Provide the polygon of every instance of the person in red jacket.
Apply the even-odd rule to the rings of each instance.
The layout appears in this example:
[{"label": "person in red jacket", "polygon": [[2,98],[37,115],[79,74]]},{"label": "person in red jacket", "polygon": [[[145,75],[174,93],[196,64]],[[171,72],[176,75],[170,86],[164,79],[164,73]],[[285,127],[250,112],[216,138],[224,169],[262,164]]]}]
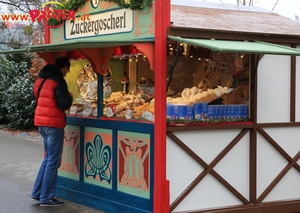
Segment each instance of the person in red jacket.
[{"label": "person in red jacket", "polygon": [[37,104],[34,117],[34,123],[43,139],[45,154],[44,159],[42,162],[35,181],[31,195],[31,199],[39,201],[40,206],[61,206],[65,203],[54,198],[56,189],[57,173],[59,166],[60,168],[62,155],[64,138],[64,128],[66,125],[66,120],[65,111],[71,107],[73,99],[68,89],[64,76],[69,72],[70,66],[70,62],[68,58],[64,57],[58,57],[56,60],[54,65],[48,64],[42,68],[37,79],[34,84],[33,89],[33,93]]}]

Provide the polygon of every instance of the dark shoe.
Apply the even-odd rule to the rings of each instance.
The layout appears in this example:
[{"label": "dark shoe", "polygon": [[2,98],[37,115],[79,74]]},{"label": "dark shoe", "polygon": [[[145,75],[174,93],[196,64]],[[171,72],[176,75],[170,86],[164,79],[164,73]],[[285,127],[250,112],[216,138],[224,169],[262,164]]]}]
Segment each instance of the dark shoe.
[{"label": "dark shoe", "polygon": [[39,198],[37,198],[31,197],[31,200],[38,201],[39,201]]},{"label": "dark shoe", "polygon": [[54,198],[48,201],[42,202],[41,201],[40,206],[60,206],[64,205],[64,202],[60,201],[58,201],[58,200]]}]

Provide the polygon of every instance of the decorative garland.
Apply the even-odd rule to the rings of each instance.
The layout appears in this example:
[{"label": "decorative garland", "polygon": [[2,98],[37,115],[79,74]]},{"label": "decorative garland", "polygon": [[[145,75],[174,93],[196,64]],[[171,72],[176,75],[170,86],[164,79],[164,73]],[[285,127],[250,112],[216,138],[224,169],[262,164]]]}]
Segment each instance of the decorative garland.
[{"label": "decorative garland", "polygon": [[113,2],[117,4],[122,7],[127,8],[129,8],[133,10],[138,10],[138,9],[140,10],[152,5],[152,0],[104,0],[106,1]]},{"label": "decorative garland", "polygon": [[[60,3],[65,6],[64,7],[57,4],[52,8],[53,10],[57,9],[66,10],[72,10],[76,11],[85,4],[86,0],[73,0],[65,1],[65,0],[61,2]],[[59,25],[63,23],[63,20],[60,21],[53,18],[50,18],[48,21],[48,25],[51,26],[55,26]]]},{"label": "decorative garland", "polygon": [[[129,8],[133,10],[140,10],[152,5],[152,1],[154,0],[103,0],[106,1],[113,2],[124,8]],[[63,7],[61,6],[56,4],[52,9],[72,10],[75,11],[76,11],[86,3],[86,0],[67,0],[69,1],[63,0],[65,1],[59,2],[65,6]],[[55,19],[51,18],[48,21],[48,25],[51,26],[55,26],[59,25],[63,23],[63,21],[59,21]]]}]

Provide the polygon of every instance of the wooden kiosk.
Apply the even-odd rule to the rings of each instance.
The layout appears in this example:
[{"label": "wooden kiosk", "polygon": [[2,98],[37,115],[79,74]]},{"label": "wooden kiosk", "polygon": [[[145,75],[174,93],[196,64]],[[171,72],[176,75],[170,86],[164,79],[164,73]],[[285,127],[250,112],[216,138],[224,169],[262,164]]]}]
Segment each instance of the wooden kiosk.
[{"label": "wooden kiosk", "polygon": [[[300,23],[296,21],[253,7],[231,6],[222,4],[214,6],[210,4],[202,7],[192,1],[189,8],[180,3],[171,5],[171,25],[168,29],[168,38],[172,41],[184,42],[190,45],[200,47],[211,50],[209,56],[212,61],[217,60],[217,65],[212,65],[213,72],[224,69],[223,75],[218,76],[219,85],[226,84],[227,80],[222,80],[228,70],[233,78],[232,88],[241,80],[243,69],[239,69],[239,60],[248,55],[249,59],[249,80],[247,84],[248,92],[242,90],[233,103],[247,103],[249,107],[249,119],[241,122],[217,122],[200,124],[188,124],[184,126],[167,125],[167,178],[170,183],[170,212],[254,212],[300,212],[299,173],[299,127],[300,123],[299,102],[299,56],[299,50],[295,49],[288,53],[292,48],[299,48],[299,35]],[[221,60],[213,55],[223,53],[227,60]],[[178,60],[180,67],[188,66],[185,62]],[[232,101],[226,97],[222,97],[227,104]],[[212,84],[213,79],[207,78],[208,83]],[[190,55],[196,57],[190,48]],[[226,67],[218,68],[218,64]],[[231,93],[236,92],[237,86]],[[278,84],[285,85],[284,88]]]},{"label": "wooden kiosk", "polygon": [[[296,49],[300,43],[300,23],[271,13],[244,8],[214,8],[192,3],[186,6],[165,1],[153,1],[151,5],[140,10],[127,9],[107,1],[96,2],[91,0],[77,11],[78,15],[89,14],[90,20],[66,21],[62,26],[46,31],[46,40],[48,44],[29,47],[31,51],[36,52],[50,64],[59,56],[74,54],[74,49],[81,55],[72,62],[71,73],[79,72],[87,62],[97,75],[98,90],[96,106],[92,105],[93,114],[68,114],[62,165],[59,172],[57,196],[108,212],[136,213],[147,212],[165,213],[170,212],[260,212],[269,213],[300,212],[299,138],[300,132],[299,93],[299,60],[300,50]],[[155,120],[117,119],[113,117],[106,117],[103,107],[105,103],[102,86],[117,48],[133,45],[147,57],[149,68],[155,74],[154,83],[154,98]],[[231,86],[246,79],[243,86],[245,92],[241,101],[248,106],[247,118],[242,120],[187,120],[175,119],[166,125],[167,107],[167,86],[174,90],[183,83],[187,87],[200,85],[198,81],[193,82],[197,72],[206,71],[208,66],[211,73],[223,70],[214,83],[209,76],[203,80],[206,87],[204,91],[212,90],[214,86],[224,86],[226,81]],[[236,68],[242,63],[234,62],[247,56],[247,69]],[[219,96],[229,103],[236,104],[237,100]],[[167,74],[167,63],[174,76]],[[184,57],[175,54],[181,49]],[[229,71],[228,80],[224,80],[226,71]],[[115,29],[111,28],[112,18],[115,22]],[[230,67],[231,64],[237,65],[233,71]],[[220,63],[227,67],[221,69]],[[109,110],[115,110],[111,104]],[[130,85],[130,70],[128,74]],[[139,77],[133,77],[136,82]],[[190,73],[186,78],[185,73]]]},{"label": "wooden kiosk", "polygon": [[[165,157],[166,123],[164,118],[166,114],[163,106],[157,107],[162,109],[156,111],[154,115],[158,117],[156,127],[153,121],[143,121],[114,118],[105,118],[104,105],[104,94],[102,86],[111,69],[115,83],[111,88],[114,92],[119,92],[115,88],[117,83],[121,93],[124,87],[120,87],[120,80],[123,84],[123,70],[127,78],[124,81],[126,88],[135,88],[137,81],[142,77],[134,71],[139,67],[153,74],[156,69],[155,80],[166,79],[166,44],[167,28],[170,22],[170,9],[169,2],[157,1],[144,8],[136,9],[125,8],[109,1],[99,1],[89,0],[77,12],[77,20],[69,20],[54,28],[47,27],[45,32],[46,44],[27,47],[32,52],[36,52],[49,63],[53,63],[58,56],[68,56],[71,60],[71,72],[66,77],[68,85],[76,100],[81,95],[77,83],[78,76],[82,77],[82,67],[88,64],[83,71],[92,70],[94,74],[89,75],[99,87],[97,89],[97,101],[93,100],[91,108],[85,107],[82,112],[76,104],[67,114],[67,126],[65,130],[65,140],[62,164],[60,168],[57,186],[57,196],[108,212],[138,213],[145,212],[167,212],[169,208],[168,202],[161,202],[165,199],[168,200],[168,185],[166,180]],[[159,99],[165,100],[164,84],[155,84],[155,94],[164,94],[156,99],[159,104]],[[164,141],[164,143],[158,143],[154,147],[154,141]],[[129,64],[129,59],[133,54],[134,60]],[[164,134],[154,134],[155,131],[164,132]],[[154,173],[155,167],[162,172]],[[124,66],[126,70],[131,67],[130,71],[124,71]],[[124,59],[127,64],[120,63]],[[121,79],[117,72],[122,74]],[[82,89],[86,89],[82,83]],[[133,46],[135,51],[130,50]]]}]

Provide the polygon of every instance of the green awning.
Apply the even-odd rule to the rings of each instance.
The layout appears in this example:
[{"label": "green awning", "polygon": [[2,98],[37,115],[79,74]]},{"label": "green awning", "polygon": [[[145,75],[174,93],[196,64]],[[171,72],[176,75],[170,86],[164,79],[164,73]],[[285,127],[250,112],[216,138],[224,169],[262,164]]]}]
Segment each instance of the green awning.
[{"label": "green awning", "polygon": [[30,52],[50,52],[63,51],[74,50],[82,48],[101,48],[119,46],[130,45],[134,43],[138,43],[142,41],[115,41],[117,40],[109,41],[99,41],[99,39],[86,39],[84,40],[66,41],[66,42],[55,44],[49,44],[37,45],[26,47],[27,48],[28,48]]},{"label": "green awning", "polygon": [[108,40],[102,41],[98,38],[99,39],[95,38],[95,39],[73,40],[55,44],[46,44],[38,45],[26,46],[24,49],[6,50],[0,51],[0,54],[16,53],[37,52],[56,52],[63,51],[74,50],[82,48],[101,48],[110,47],[121,46],[130,45],[136,43],[154,42],[152,41],[154,40],[129,40],[131,41],[123,40]]},{"label": "green awning", "polygon": [[300,56],[300,50],[280,45],[265,42],[255,41],[241,41],[221,40],[199,39],[184,38],[175,36],[168,36],[168,39],[171,40],[180,42],[184,42],[188,44],[198,46],[220,52],[240,53],[261,54],[266,54],[287,55],[293,55]]},{"label": "green awning", "polygon": [[12,49],[10,50],[0,50],[0,54],[10,54],[21,53],[25,53],[29,51],[26,49]]}]

